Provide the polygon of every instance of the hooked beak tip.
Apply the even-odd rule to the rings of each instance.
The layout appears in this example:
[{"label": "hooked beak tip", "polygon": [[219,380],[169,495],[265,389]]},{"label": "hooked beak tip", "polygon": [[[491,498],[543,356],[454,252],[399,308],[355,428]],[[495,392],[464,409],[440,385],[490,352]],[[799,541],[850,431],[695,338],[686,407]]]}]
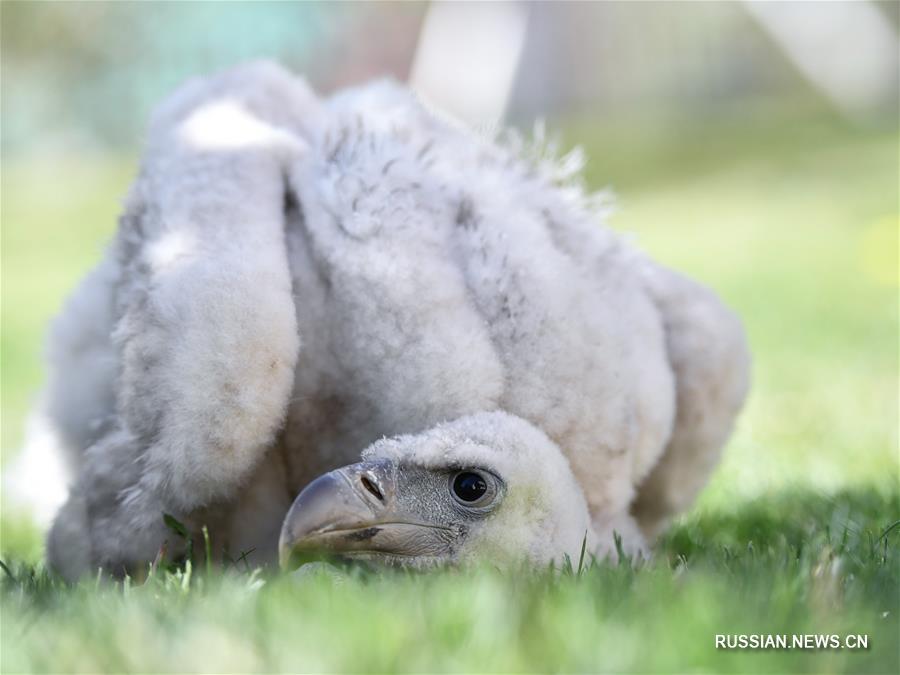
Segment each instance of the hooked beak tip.
[{"label": "hooked beak tip", "polygon": [[330,540],[327,533],[346,530],[362,532],[376,524],[382,515],[394,501],[393,465],[385,460],[374,462],[363,462],[332,471],[321,476],[308,485],[294,501],[284,520],[279,540],[279,563],[283,569],[290,569],[295,558],[320,552],[334,551],[335,543]]}]

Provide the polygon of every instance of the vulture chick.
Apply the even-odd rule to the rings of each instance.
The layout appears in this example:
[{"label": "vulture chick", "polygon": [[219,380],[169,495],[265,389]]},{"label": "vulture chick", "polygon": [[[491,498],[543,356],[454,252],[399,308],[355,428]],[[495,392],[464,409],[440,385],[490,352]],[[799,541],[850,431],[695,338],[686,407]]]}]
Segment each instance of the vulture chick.
[{"label": "vulture chick", "polygon": [[50,565],[69,579],[101,568],[118,574],[153,561],[164,544],[172,556],[185,544],[165,528],[163,513],[172,514],[195,532],[208,525],[214,551],[263,563],[323,551],[417,566],[480,559],[546,564],[586,552],[614,556],[616,532],[627,551],[642,551],[672,515],[687,507],[707,480],[746,394],[749,358],[741,323],[708,290],[650,260],[602,225],[603,203],[581,190],[576,160],[555,160],[539,147],[486,140],[425,107],[400,85],[379,82],[319,100],[302,81],[274,64],[257,63],[186,84],[153,114],[141,170],[127,198],[117,234],[102,263],[84,281],[52,327],[46,412],[74,469],[70,492],[48,535]]}]

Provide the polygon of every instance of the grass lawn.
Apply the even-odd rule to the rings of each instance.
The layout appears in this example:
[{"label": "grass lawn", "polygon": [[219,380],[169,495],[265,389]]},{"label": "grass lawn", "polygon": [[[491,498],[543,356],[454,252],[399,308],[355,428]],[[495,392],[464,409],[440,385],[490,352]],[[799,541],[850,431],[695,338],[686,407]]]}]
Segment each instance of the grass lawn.
[{"label": "grass lawn", "polygon": [[[565,138],[585,140],[591,184],[614,183],[621,206],[611,225],[632,234],[654,256],[712,285],[744,317],[755,356],[753,391],[720,469],[697,505],[665,535],[652,562],[629,565],[589,564],[579,571],[501,573],[488,569],[420,575],[353,571],[347,575],[268,576],[239,566],[207,575],[198,570],[156,574],[143,584],[85,582],[70,588],[50,578],[41,566],[41,537],[28,522],[4,504],[0,556],[8,569],[0,582],[0,670],[7,672],[481,671],[784,672],[900,672],[900,467],[898,457],[898,137],[895,131],[850,129],[824,116],[792,113],[685,126],[676,136],[648,122],[572,124]],[[132,159],[98,157],[90,161],[5,161],[3,174],[2,287],[2,460],[7,466],[21,441],[23,415],[40,385],[40,334],[64,294],[99,255],[130,177]],[[868,635],[868,649],[716,650],[715,634]]]}]

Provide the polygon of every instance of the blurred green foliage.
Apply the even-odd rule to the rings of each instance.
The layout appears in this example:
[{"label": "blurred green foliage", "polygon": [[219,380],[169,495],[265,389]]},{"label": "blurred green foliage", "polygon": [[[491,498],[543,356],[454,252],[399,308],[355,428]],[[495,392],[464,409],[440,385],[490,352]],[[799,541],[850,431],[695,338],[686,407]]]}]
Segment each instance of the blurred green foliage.
[{"label": "blurred green foliage", "polygon": [[322,3],[265,3],[265,12],[254,2],[217,3],[187,2],[180,3],[74,2],[57,3],[7,2],[3,12],[2,31],[5,75],[15,77],[15,96],[4,96],[4,150],[21,150],[39,144],[45,136],[75,131],[105,145],[129,146],[140,131],[139,125],[155,102],[186,78],[266,54],[294,65],[306,65],[313,45],[327,38],[332,16],[341,12]]}]

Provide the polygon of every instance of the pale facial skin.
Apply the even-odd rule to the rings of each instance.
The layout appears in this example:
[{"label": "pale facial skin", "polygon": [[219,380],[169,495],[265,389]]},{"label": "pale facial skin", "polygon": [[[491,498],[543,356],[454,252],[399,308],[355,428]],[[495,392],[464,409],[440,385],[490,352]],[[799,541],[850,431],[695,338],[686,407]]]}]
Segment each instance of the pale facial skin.
[{"label": "pale facial skin", "polygon": [[400,464],[388,459],[353,464],[323,475],[311,483],[297,498],[285,518],[279,545],[282,567],[288,567],[308,556],[323,552],[351,558],[376,559],[382,562],[420,566],[452,561],[461,547],[465,545],[471,530],[480,526],[503,501],[506,491],[504,480],[488,470],[478,467],[425,468]]}]

